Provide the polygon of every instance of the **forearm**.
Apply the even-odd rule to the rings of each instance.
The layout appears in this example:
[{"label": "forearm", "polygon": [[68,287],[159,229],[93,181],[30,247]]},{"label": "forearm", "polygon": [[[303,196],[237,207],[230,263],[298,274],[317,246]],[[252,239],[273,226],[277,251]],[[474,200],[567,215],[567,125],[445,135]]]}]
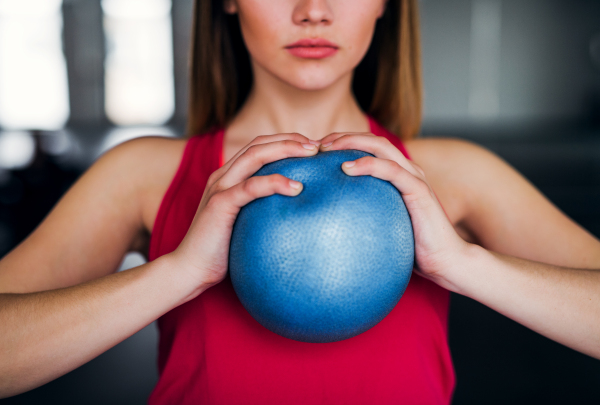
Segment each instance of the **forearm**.
[{"label": "forearm", "polygon": [[453,271],[447,286],[454,291],[474,299],[533,330],[553,340],[594,357],[600,358],[600,271],[593,270],[571,269],[525,260],[488,251],[476,245],[470,245],[467,259],[458,269]]},{"label": "forearm", "polygon": [[10,396],[36,387],[70,371],[92,359],[133,334],[171,309],[186,301],[200,291],[182,282],[167,256],[128,271],[114,274],[83,284],[68,288],[27,294],[0,294],[0,397]]}]

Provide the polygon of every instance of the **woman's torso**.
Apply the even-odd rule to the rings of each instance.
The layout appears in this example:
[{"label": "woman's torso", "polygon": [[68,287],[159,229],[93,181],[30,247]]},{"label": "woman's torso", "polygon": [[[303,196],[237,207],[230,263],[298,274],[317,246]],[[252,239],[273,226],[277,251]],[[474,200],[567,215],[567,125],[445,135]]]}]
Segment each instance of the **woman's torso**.
[{"label": "woman's torso", "polygon": [[[453,388],[454,377],[447,345],[447,292],[434,284],[419,277],[414,277],[400,304],[375,328],[347,341],[321,345],[293,342],[273,334],[260,326],[243,310],[233,291],[229,279],[205,292],[202,296],[173,310],[159,321],[161,333],[160,365],[162,376],[151,398],[151,403],[163,403],[201,400],[211,403],[242,401],[246,403],[257,402],[317,403],[356,402],[387,402],[401,400],[412,402],[446,403]],[[201,152],[222,153],[223,135],[206,151],[195,151],[194,166],[206,177],[219,166],[215,157],[203,157]],[[164,224],[159,224],[159,238],[153,237],[154,256],[166,253],[176,247],[188,226],[180,230],[180,236],[161,242]],[[173,141],[169,153],[181,160],[186,142]],[[185,211],[193,217],[191,204],[197,206],[197,202],[185,203],[181,206],[173,205],[173,211]],[[175,212],[170,222],[186,222],[185,214]],[[181,166],[173,183],[182,183]],[[183,161],[191,162],[190,156],[184,156]],[[229,148],[232,155],[238,151],[234,148]],[[232,157],[224,155],[225,162]],[[200,199],[199,195],[188,200]]]}]

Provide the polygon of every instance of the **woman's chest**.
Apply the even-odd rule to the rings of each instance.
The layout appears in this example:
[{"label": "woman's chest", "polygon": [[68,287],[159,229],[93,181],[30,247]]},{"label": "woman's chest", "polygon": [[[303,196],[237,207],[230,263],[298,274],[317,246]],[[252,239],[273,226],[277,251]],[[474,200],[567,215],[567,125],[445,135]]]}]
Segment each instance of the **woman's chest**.
[{"label": "woman's chest", "polygon": [[[147,254],[147,248],[162,203],[166,193],[174,180],[177,170],[181,170],[182,162],[186,141],[182,140],[170,145],[162,151],[161,161],[166,162],[162,175],[149,178],[146,190],[142,212],[143,221],[145,229],[140,232],[134,244],[134,250]],[[462,211],[462,205],[461,198],[454,193],[452,189],[444,186],[445,180],[440,172],[436,170],[428,179],[447,215],[459,234],[466,240],[472,239],[467,229],[461,225]],[[221,153],[225,165],[247,146],[233,139],[229,141],[226,137],[223,141],[222,148],[215,147],[212,153]],[[218,170],[218,164],[213,169]]]},{"label": "woman's chest", "polygon": [[[437,196],[439,201],[451,222],[461,237],[468,241],[473,242],[474,238],[462,223],[465,213],[465,196],[461,194],[459,190],[454,187],[447,175],[447,171],[436,167],[436,170],[431,170],[428,174],[428,180]],[[222,153],[223,153],[223,162],[227,162],[233,158],[241,151],[247,147],[248,142],[236,139],[232,137],[224,137]],[[430,160],[432,159],[427,159],[427,165],[431,165]],[[424,152],[427,156],[427,151],[423,151],[420,155]],[[416,162],[418,165],[422,162]]]}]

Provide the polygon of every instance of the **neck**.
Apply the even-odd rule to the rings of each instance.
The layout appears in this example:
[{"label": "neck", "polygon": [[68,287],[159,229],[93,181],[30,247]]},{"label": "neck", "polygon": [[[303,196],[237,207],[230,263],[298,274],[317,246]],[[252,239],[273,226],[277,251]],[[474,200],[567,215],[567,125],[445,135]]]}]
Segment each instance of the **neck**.
[{"label": "neck", "polygon": [[302,90],[292,86],[278,79],[258,66],[253,66],[254,80],[253,87],[246,101],[226,130],[228,138],[246,144],[259,135],[296,132],[306,136],[311,139],[318,140],[333,132],[369,132],[369,125],[365,115],[358,105],[351,91],[352,71],[342,77],[336,82],[326,88],[318,90]]}]

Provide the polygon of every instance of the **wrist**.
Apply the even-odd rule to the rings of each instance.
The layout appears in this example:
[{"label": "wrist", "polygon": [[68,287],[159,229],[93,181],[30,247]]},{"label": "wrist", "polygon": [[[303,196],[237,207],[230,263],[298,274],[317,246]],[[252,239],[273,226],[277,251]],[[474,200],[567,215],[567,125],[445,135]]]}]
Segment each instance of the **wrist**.
[{"label": "wrist", "polygon": [[447,268],[442,279],[438,280],[434,280],[437,284],[452,292],[467,296],[472,289],[476,288],[477,278],[477,272],[485,267],[485,263],[490,253],[484,248],[475,244],[465,242],[460,251],[458,260],[453,261],[451,265]]},{"label": "wrist", "polygon": [[177,293],[181,300],[178,305],[182,304],[196,297],[215,284],[210,282],[203,277],[201,272],[174,251],[160,257],[155,260],[159,265],[167,278],[166,282],[170,284]]}]

